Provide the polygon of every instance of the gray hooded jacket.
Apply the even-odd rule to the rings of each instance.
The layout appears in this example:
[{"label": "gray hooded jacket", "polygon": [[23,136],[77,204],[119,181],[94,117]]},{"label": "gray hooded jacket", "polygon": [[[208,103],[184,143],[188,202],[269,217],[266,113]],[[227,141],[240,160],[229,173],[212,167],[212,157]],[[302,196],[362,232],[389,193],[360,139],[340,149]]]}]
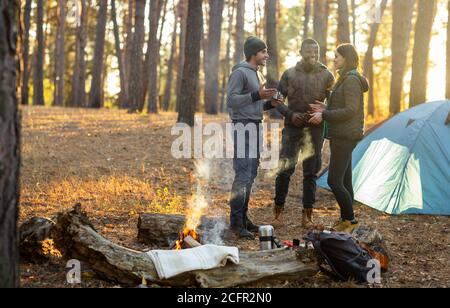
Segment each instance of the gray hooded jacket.
[{"label": "gray hooded jacket", "polygon": [[268,109],[266,101],[260,99],[258,92],[261,85],[264,84],[265,80],[262,74],[256,70],[247,62],[243,61],[234,67],[232,72],[229,78],[227,94],[227,105],[231,120],[236,121],[246,120],[255,121],[261,121],[263,118],[263,112]]}]

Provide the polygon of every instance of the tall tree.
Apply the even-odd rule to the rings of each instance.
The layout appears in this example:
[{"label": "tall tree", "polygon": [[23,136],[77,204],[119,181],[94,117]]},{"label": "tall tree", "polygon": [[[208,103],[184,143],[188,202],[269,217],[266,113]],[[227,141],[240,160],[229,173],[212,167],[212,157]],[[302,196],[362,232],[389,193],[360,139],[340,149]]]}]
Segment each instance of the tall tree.
[{"label": "tall tree", "polygon": [[57,29],[57,33],[55,47],[55,69],[54,92],[54,106],[63,106],[64,102],[64,64],[65,54],[64,50],[65,46],[65,12],[66,0],[58,0],[58,5],[59,13],[58,11]]},{"label": "tall tree", "polygon": [[338,17],[337,38],[337,43],[339,44],[346,43],[350,43],[350,35],[349,16],[349,12],[347,0],[338,0]]},{"label": "tall tree", "polygon": [[309,38],[309,26],[311,13],[312,9],[311,4],[311,0],[305,0],[304,18],[303,27],[303,40]]},{"label": "tall tree", "polygon": [[0,288],[11,288],[19,286],[19,237],[17,223],[19,212],[18,208],[19,204],[20,138],[20,118],[17,104],[16,87],[16,70],[17,66],[16,55],[16,44],[18,17],[20,6],[17,0],[0,0],[0,104],[1,108],[0,119],[0,231]]},{"label": "tall tree", "polygon": [[327,49],[327,43],[328,21],[328,15],[329,5],[328,0],[314,0],[314,16],[313,25],[314,39],[319,43],[320,49],[320,61],[325,64],[327,63],[326,57]]},{"label": "tall tree", "polygon": [[131,56],[131,65],[130,69],[131,73],[130,78],[129,101],[129,112],[134,112],[141,111],[143,107],[143,81],[142,77],[143,71],[143,50],[145,31],[144,23],[146,0],[135,0],[135,12],[133,42]]},{"label": "tall tree", "polygon": [[[369,82],[369,88],[368,109],[368,115],[374,116],[375,112],[374,89],[374,83],[373,60],[373,51],[376,41],[377,35],[380,25],[381,20],[379,21],[374,21],[370,26],[370,34],[368,44],[367,51],[364,58],[363,68],[365,77],[367,77]],[[380,7],[380,20],[383,15],[387,5],[387,0],[382,0]]]},{"label": "tall tree", "polygon": [[102,105],[102,76],[104,61],[104,54],[105,38],[107,15],[108,0],[100,0],[100,5],[97,19],[96,36],[94,55],[93,63],[92,76],[91,86],[89,96],[89,107],[94,108],[100,108]]},{"label": "tall tree", "polygon": [[351,0],[352,16],[352,41],[353,45],[356,45],[356,31],[357,33],[356,26],[356,2],[355,0]]},{"label": "tall tree", "polygon": [[[279,58],[278,54],[277,33],[277,0],[266,0],[265,15],[265,30],[268,49],[270,56],[267,65],[267,88],[277,88],[278,84],[279,76]],[[270,116],[273,118],[281,118],[281,114],[275,109],[270,111]]]},{"label": "tall tree", "polygon": [[150,5],[150,29],[147,53],[148,57],[148,71],[144,74],[148,77],[143,79],[147,81],[147,86],[149,93],[148,92],[147,109],[148,113],[158,113],[158,99],[159,95],[158,82],[158,62],[160,50],[160,43],[158,40],[158,26],[163,5],[162,0],[151,0]]},{"label": "tall tree", "polygon": [[124,18],[125,38],[124,40],[125,42],[123,60],[123,65],[125,78],[124,83],[124,90],[121,90],[119,97],[119,108],[128,109],[130,105],[129,104],[129,97],[128,93],[129,89],[129,82],[131,75],[131,54],[133,38],[133,32],[132,34],[133,24],[133,13],[134,1],[129,0],[128,3],[128,10],[124,10],[125,14]]},{"label": "tall tree", "polygon": [[266,0],[266,13],[265,17],[266,23],[265,28],[267,44],[270,57],[268,61],[267,68],[267,87],[272,88],[278,86],[279,74],[278,44],[277,43],[277,0]]},{"label": "tall tree", "polygon": [[181,85],[183,76],[183,72],[185,61],[186,36],[187,18],[188,0],[180,0],[179,10],[180,26],[179,49],[178,58],[177,73],[176,96],[177,97],[176,104],[176,111],[178,112],[180,107],[182,95],[181,90]]},{"label": "tall tree", "polygon": [[450,0],[449,0],[448,5],[448,9],[447,28],[447,33],[446,52],[446,98],[450,100],[450,21],[449,23],[450,17]]},{"label": "tall tree", "polygon": [[183,70],[183,76],[181,86],[181,93],[183,93],[180,102],[178,118],[178,122],[187,124],[193,127],[195,120],[195,113],[198,97],[199,80],[200,60],[200,55],[203,19],[202,4],[202,0],[188,0],[188,8],[186,34],[185,62]]},{"label": "tall tree", "polygon": [[392,38],[392,58],[391,79],[390,102],[390,113],[393,115],[399,113],[401,104],[403,84],[406,66],[407,62],[406,62],[408,51],[410,44],[410,36],[412,28],[412,20],[415,2],[415,0],[404,0],[400,1],[392,1],[393,11]]},{"label": "tall tree", "polygon": [[44,105],[44,88],[43,84],[44,74],[43,68],[44,62],[44,55],[45,49],[44,36],[43,25],[44,13],[43,0],[37,0],[37,5],[36,28],[36,35],[37,45],[35,54],[33,74],[33,105]]},{"label": "tall tree", "polygon": [[[167,75],[164,93],[163,100],[163,110],[168,112],[169,108],[171,99],[172,89],[172,82],[174,70],[173,67],[175,59],[176,52],[177,46],[177,42],[176,44],[177,38],[178,18],[174,18],[174,28],[172,34],[171,48],[170,55],[167,67]],[[174,16],[177,16],[178,8],[175,4],[175,0],[173,2]]]},{"label": "tall tree", "polygon": [[415,35],[413,56],[410,97],[410,107],[412,107],[425,102],[426,101],[429,54],[432,29],[433,23],[436,15],[437,7],[437,0],[418,0],[418,15],[415,30]]},{"label": "tall tree", "polygon": [[234,16],[236,9],[235,3],[233,0],[229,0],[227,5],[228,7],[228,28],[227,33],[228,35],[226,45],[226,52],[225,57],[222,62],[222,82],[220,100],[220,104],[219,111],[224,113],[225,109],[225,102],[226,90],[228,78],[230,74],[231,48],[232,35],[233,27]]},{"label": "tall tree", "polygon": [[[126,79],[124,66],[124,62],[123,53],[122,53],[120,40],[119,29],[117,21],[117,16],[115,0],[111,0],[111,17],[113,24],[113,29],[115,41],[115,48],[119,71],[120,87],[120,91],[126,91],[126,83],[125,79]],[[121,102],[120,103],[120,99],[122,99],[128,95],[123,95],[119,94],[119,102],[118,105],[121,106],[125,103]]]},{"label": "tall tree", "polygon": [[29,85],[28,87],[30,71],[29,58],[29,39],[31,11],[31,0],[26,0],[24,11],[24,23],[23,46],[22,54],[23,64],[22,78],[21,99],[21,104],[28,105],[29,99]]},{"label": "tall tree", "polygon": [[80,15],[77,19],[77,26],[75,46],[75,60],[73,68],[72,87],[71,99],[70,105],[74,107],[86,107],[86,92],[85,88],[86,78],[86,71],[85,50],[87,42],[87,35],[86,31],[87,27],[87,5],[86,0],[80,0],[81,8]]},{"label": "tall tree", "polygon": [[245,10],[246,0],[236,0],[236,15],[235,38],[235,50],[233,58],[233,63],[236,64],[243,60],[244,50],[245,33],[244,29],[245,19]]},{"label": "tall tree", "polygon": [[208,37],[205,46],[204,55],[205,81],[204,92],[205,112],[208,114],[218,114],[219,88],[219,62],[221,46],[221,39],[224,4],[224,0],[209,0],[209,14]]}]

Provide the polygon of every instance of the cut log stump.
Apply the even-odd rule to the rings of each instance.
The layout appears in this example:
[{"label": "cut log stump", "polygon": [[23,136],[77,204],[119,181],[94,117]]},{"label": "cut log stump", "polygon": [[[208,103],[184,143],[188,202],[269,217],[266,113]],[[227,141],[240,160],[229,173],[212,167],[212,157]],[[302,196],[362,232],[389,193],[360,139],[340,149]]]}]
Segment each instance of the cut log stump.
[{"label": "cut log stump", "polygon": [[[294,251],[281,249],[268,251],[246,252],[240,252],[240,264],[229,264],[221,268],[188,272],[166,280],[159,279],[155,268],[150,258],[146,253],[129,249],[113,243],[97,233],[82,210],[80,205],[76,205],[72,210],[58,214],[53,220],[37,219],[26,223],[22,226],[27,226],[28,234],[22,233],[22,241],[27,241],[27,245],[32,245],[32,241],[38,238],[32,230],[38,230],[43,237],[48,236],[54,240],[56,246],[63,254],[66,259],[74,258],[87,263],[99,276],[126,285],[138,285],[144,277],[148,282],[175,287],[234,287],[256,282],[284,280],[299,280],[304,277],[311,277],[319,271],[316,261],[306,265],[298,259]],[[35,224],[34,228],[30,227]]]}]

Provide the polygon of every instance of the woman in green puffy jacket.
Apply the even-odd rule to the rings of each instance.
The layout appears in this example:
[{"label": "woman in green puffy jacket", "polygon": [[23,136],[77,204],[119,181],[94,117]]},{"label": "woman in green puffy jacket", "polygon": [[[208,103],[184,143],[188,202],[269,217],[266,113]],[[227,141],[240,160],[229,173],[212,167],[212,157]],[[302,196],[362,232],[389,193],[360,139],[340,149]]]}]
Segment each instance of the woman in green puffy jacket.
[{"label": "woman in green puffy jacket", "polygon": [[330,149],[331,153],[328,179],[328,183],[333,192],[341,210],[341,216],[334,228],[338,231],[351,233],[358,225],[353,209],[354,195],[352,183],[352,153],[358,142],[362,139],[364,131],[364,92],[368,91],[368,81],[358,72],[359,62],[359,56],[354,46],[350,44],[343,44],[336,49],[334,63],[338,71],[339,77],[326,104],[312,104],[312,114],[310,122],[316,124],[326,121],[324,134],[330,141]]}]

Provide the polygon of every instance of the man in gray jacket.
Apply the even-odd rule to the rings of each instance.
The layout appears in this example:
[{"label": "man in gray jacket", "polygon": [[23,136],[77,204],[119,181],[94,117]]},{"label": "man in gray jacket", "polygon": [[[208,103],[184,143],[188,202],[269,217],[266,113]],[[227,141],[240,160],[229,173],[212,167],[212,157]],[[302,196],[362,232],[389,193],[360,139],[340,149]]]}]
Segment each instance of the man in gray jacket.
[{"label": "man in gray jacket", "polygon": [[248,204],[253,183],[257,175],[262,144],[262,123],[264,111],[279,106],[282,102],[276,98],[277,89],[265,89],[264,77],[258,70],[260,66],[265,66],[269,57],[266,44],[261,40],[255,37],[249,37],[246,41],[244,46],[245,60],[234,67],[229,79],[227,94],[227,101],[230,117],[234,125],[233,133],[234,145],[234,153],[233,166],[235,174],[230,201],[231,212],[230,217],[230,229],[241,238],[254,239],[252,232],[258,232],[258,227],[248,218]]}]

